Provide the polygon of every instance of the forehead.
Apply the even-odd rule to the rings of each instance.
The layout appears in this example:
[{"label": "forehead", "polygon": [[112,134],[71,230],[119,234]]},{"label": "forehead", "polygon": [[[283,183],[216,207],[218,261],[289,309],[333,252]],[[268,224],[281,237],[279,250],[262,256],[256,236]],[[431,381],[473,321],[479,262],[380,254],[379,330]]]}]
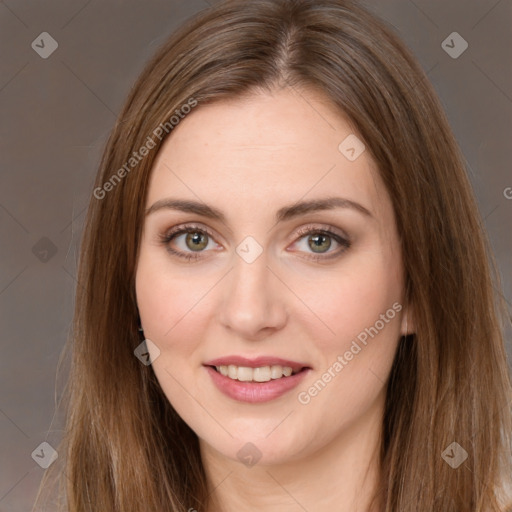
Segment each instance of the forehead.
[{"label": "forehead", "polygon": [[260,93],[241,98],[220,101],[198,107],[179,122],[160,150],[153,167],[148,197],[148,205],[168,195],[199,199],[216,197],[219,208],[229,209],[229,204],[250,210],[254,205],[249,202],[252,198],[278,205],[301,199],[339,195],[362,203],[374,212],[384,207],[381,182],[375,165],[368,151],[364,151],[354,160],[350,160],[344,152],[343,140],[353,141],[357,135],[351,123],[320,94],[292,89],[285,89],[271,93]]}]

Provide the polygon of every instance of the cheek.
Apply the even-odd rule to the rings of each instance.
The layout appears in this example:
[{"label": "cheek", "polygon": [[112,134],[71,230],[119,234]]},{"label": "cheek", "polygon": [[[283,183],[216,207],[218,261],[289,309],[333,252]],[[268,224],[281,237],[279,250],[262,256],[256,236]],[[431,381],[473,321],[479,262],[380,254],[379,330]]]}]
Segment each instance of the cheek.
[{"label": "cheek", "polygon": [[[200,394],[193,372],[200,366],[200,359],[196,358],[196,352],[206,328],[201,322],[200,314],[201,300],[206,291],[201,284],[194,281],[185,273],[177,271],[169,272],[169,265],[162,261],[162,256],[150,250],[141,250],[136,276],[136,290],[137,302],[145,337],[155,343],[159,350],[159,356],[152,362],[152,368],[168,400],[182,413],[190,410],[190,394],[195,396]],[[182,385],[186,380],[188,392],[184,392]]]},{"label": "cheek", "polygon": [[[335,288],[336,292],[329,294],[332,301],[318,302],[319,311],[324,313],[323,320],[331,330],[323,329],[324,335],[314,338],[319,362],[314,376],[297,391],[297,400],[312,417],[322,417],[325,424],[347,426],[365,413],[385,391],[385,385],[391,369],[400,335],[400,323],[402,307],[400,289],[396,282],[390,282],[389,272],[374,272],[355,279],[346,279]],[[322,434],[328,437],[332,432],[327,430]]]},{"label": "cheek", "polygon": [[316,344],[322,355],[322,365],[314,382],[307,383],[312,387],[301,389],[300,403],[314,402],[314,406],[334,422],[339,421],[337,415],[341,409],[347,412],[347,419],[362,414],[383,390],[391,368],[399,339],[402,304],[402,282],[399,259],[382,254],[373,253],[358,259],[339,279],[324,283],[329,292],[322,296],[317,290],[314,295],[317,311],[322,312],[322,320],[331,328],[323,330],[326,334],[318,338]]},{"label": "cheek", "polygon": [[[378,322],[377,329],[387,334],[380,339],[389,337],[393,340],[398,335],[402,295],[402,280],[400,270],[400,261],[383,253],[369,252],[352,259],[335,271],[327,273],[314,280],[304,281],[297,281],[296,291],[313,314],[304,315],[302,322],[309,322],[311,329],[316,328],[315,344],[326,354],[348,350],[352,341],[361,333],[364,340],[364,333]],[[381,319],[381,315],[385,316],[383,325]]]},{"label": "cheek", "polygon": [[[190,333],[189,338],[196,339],[192,331],[199,328],[195,322],[190,322],[191,318],[197,319],[194,315],[195,308],[199,305],[207,289],[207,283],[198,283],[181,271],[168,272],[169,266],[162,262],[162,256],[142,249],[137,269],[136,278],[136,290],[137,302],[145,335],[163,348],[176,345],[185,350],[188,348],[187,339],[181,335]],[[179,336],[179,343],[175,342]]]}]

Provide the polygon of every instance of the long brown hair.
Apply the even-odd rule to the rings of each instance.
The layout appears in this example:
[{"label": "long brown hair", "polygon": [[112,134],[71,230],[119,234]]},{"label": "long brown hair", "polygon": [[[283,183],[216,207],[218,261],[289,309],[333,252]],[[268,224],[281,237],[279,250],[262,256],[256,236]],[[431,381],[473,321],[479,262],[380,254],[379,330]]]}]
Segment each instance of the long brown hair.
[{"label": "long brown hair", "polygon": [[[81,246],[73,330],[66,353],[72,354],[69,380],[64,401],[68,419],[57,462],[47,470],[41,490],[55,473],[63,499],[62,509],[71,512],[207,511],[209,491],[196,436],[176,413],[159,387],[151,366],[142,365],[133,352],[140,343],[134,282],[148,181],[156,154],[166,136],[172,136],[171,117],[196,101],[196,106],[257,91],[271,91],[277,87],[312,88],[327,97],[335,110],[349,117],[377,165],[394,206],[410,300],[414,307],[416,333],[401,339],[388,383],[381,452],[382,483],[377,495],[385,512],[485,512],[506,510],[497,498],[511,471],[512,390],[503,337],[506,316],[498,274],[465,170],[465,162],[434,90],[418,64],[392,29],[352,0],[239,0],[223,2],[199,13],[172,35],[147,65],[127,99],[106,145],[89,207]],[[455,470],[442,455],[454,441],[468,453],[467,459]],[[129,159],[151,138],[154,144],[134,166]],[[167,127],[160,138],[154,134],[158,126]]]}]

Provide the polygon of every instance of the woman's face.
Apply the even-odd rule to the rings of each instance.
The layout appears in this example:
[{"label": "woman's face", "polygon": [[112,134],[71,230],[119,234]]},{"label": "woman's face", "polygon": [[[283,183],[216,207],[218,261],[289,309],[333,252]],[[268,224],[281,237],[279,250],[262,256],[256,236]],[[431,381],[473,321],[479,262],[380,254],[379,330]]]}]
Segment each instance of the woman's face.
[{"label": "woman's face", "polygon": [[[381,422],[386,383],[400,335],[405,332],[403,273],[399,243],[392,206],[369,152],[360,146],[350,125],[316,93],[287,90],[198,107],[177,125],[159,153],[151,175],[136,277],[137,302],[145,335],[161,351],[151,364],[165,395],[182,418],[199,436],[202,448],[249,465],[255,462],[277,464],[310,455],[355,432],[369,421]],[[313,202],[339,198],[339,203],[330,208],[315,208]],[[171,201],[182,201],[189,209],[172,208]]]}]

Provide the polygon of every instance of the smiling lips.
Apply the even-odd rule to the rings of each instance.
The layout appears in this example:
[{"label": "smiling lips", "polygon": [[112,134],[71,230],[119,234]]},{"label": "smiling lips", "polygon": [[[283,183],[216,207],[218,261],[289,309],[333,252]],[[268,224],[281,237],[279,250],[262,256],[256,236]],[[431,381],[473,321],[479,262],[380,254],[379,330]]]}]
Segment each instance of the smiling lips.
[{"label": "smiling lips", "polygon": [[292,367],[278,365],[264,366],[255,368],[231,365],[222,365],[215,367],[217,371],[223,375],[228,377],[233,380],[253,382],[267,382],[271,380],[280,378],[284,376],[289,377],[293,372]]},{"label": "smiling lips", "polygon": [[239,356],[230,356],[209,361],[204,365],[219,390],[232,399],[251,403],[268,401],[277,398],[295,387],[308,372],[311,368],[304,364],[273,357],[259,357],[255,359],[250,359]]}]

